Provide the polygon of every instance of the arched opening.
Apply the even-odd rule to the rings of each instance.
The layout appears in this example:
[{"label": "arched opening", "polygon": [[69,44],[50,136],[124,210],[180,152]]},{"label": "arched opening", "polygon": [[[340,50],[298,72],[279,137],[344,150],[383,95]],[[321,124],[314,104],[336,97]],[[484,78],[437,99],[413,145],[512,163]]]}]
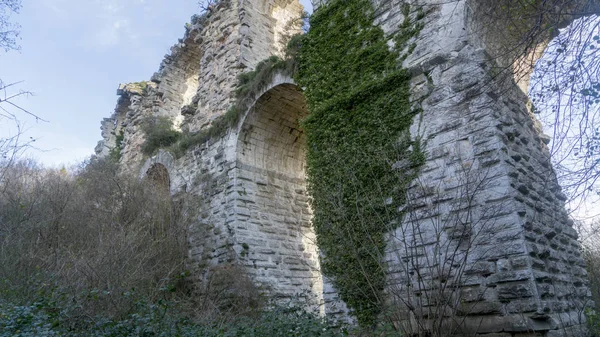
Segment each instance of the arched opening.
[{"label": "arched opening", "polygon": [[175,129],[179,130],[186,117],[189,119],[197,114],[199,96],[196,95],[199,87],[200,70],[201,59],[203,55],[200,44],[196,40],[199,30],[190,25],[186,26],[186,34],[183,39],[177,44],[171,47],[171,51],[170,55],[166,55],[160,66],[160,72],[154,75],[153,80],[158,83],[157,94],[161,101],[160,108],[158,111],[158,116],[167,116],[173,121]]},{"label": "arched opening", "polygon": [[280,84],[263,94],[249,112],[239,132],[237,143],[237,174],[236,178],[237,202],[237,249],[241,261],[246,264],[255,281],[264,286],[277,298],[288,298],[300,294],[320,302],[322,298],[322,281],[319,265],[315,234],[311,224],[311,212],[307,190],[305,163],[305,136],[298,121],[307,115],[306,103],[302,93],[295,84]]},{"label": "arched opening", "polygon": [[167,168],[163,165],[159,163],[154,163],[146,172],[146,177],[147,181],[154,185],[156,189],[166,194],[170,194],[170,177]]},{"label": "arched opening", "polygon": [[305,179],[305,142],[304,135],[299,125],[299,119],[305,117],[307,113],[305,100],[298,88],[291,84],[282,84],[268,91],[258,100],[248,116],[240,132],[238,140],[238,161],[268,171],[282,174],[290,178]]}]

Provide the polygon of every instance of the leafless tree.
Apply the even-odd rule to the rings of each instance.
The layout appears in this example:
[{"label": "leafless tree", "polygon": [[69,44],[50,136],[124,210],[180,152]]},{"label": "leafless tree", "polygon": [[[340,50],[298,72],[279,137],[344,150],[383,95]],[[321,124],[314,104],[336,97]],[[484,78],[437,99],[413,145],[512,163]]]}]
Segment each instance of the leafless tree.
[{"label": "leafless tree", "polygon": [[598,51],[600,44],[600,22],[597,16],[600,12],[600,0],[550,0],[544,1],[472,0],[467,2],[474,14],[473,31],[483,42],[496,63],[495,79],[519,83],[522,89],[528,92],[533,104],[532,111],[541,114],[540,119],[552,137],[550,146],[553,162],[565,192],[572,198],[582,198],[591,192],[600,193],[600,112],[600,78],[600,65]]},{"label": "leafless tree", "polygon": [[[88,310],[116,314],[129,310],[132,304],[122,293],[134,288],[152,298],[160,298],[165,287],[176,286],[185,270],[185,259],[187,254],[186,227],[189,220],[181,211],[179,204],[172,203],[168,191],[132,176],[117,174],[118,166],[107,160],[94,159],[73,173],[65,170],[43,169],[31,161],[17,161],[5,171],[0,183],[0,278],[14,286],[20,297],[27,298],[27,286],[40,287],[23,281],[41,277],[44,282],[62,287]],[[91,301],[80,294],[91,291],[103,291],[107,293],[98,301]]]},{"label": "leafless tree", "polygon": [[198,3],[199,6],[202,12],[204,12],[208,13],[214,10],[217,5],[221,0],[199,0]]},{"label": "leafless tree", "polygon": [[[32,138],[25,138],[24,133],[26,131],[20,117],[24,116],[33,117],[36,121],[42,121],[47,122],[46,120],[24,108],[16,102],[19,98],[31,96],[33,93],[17,88],[23,82],[17,82],[7,83],[3,81],[0,73],[0,125],[3,134],[0,137],[0,182],[3,178],[7,168],[11,166],[19,156],[26,148],[30,147],[35,140]],[[11,22],[11,15],[19,13],[21,6],[21,0],[0,0],[0,48],[6,52],[21,49],[18,44],[19,34],[19,25]]]},{"label": "leafless tree", "polygon": [[542,121],[552,132],[551,152],[553,156],[553,161],[563,187],[571,198],[585,197],[587,193],[600,193],[600,55],[597,50],[600,46],[600,21],[596,15],[588,18],[577,20],[567,28],[554,40],[537,66],[531,89],[535,111],[539,113]]},{"label": "leafless tree", "polygon": [[21,8],[21,0],[0,0],[0,49],[4,49],[6,51],[17,49],[19,49],[17,42],[20,33],[19,29],[19,25],[14,23],[10,22],[11,15],[19,12]]}]

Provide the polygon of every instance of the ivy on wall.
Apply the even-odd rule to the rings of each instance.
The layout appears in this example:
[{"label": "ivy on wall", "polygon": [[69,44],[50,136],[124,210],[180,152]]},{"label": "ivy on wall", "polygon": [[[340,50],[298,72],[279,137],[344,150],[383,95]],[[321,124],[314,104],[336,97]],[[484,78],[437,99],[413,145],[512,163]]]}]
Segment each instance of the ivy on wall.
[{"label": "ivy on wall", "polygon": [[[412,40],[422,28],[420,21],[426,14],[421,11],[417,11],[416,22],[410,20],[410,9],[407,5],[401,9],[405,19],[394,37],[386,37],[381,29],[373,25],[374,13],[370,0],[334,0],[316,10],[310,19],[310,29],[307,34],[293,37],[288,45],[285,59],[270,58],[260,63],[255,70],[240,76],[235,102],[228,112],[215,120],[209,128],[195,134],[182,134],[165,146],[179,157],[192,147],[214,137],[220,136],[239,121],[241,116],[276,72],[293,73],[298,85],[304,88],[310,114],[302,123],[307,137],[307,171],[314,215],[313,223],[317,236],[317,243],[323,254],[321,264],[322,270],[331,280],[362,326],[373,326],[383,306],[382,292],[384,288],[386,267],[383,262],[386,235],[398,220],[398,210],[403,204],[406,189],[425,159],[418,142],[411,141],[409,128],[417,112],[410,107],[409,73],[398,64],[416,47]],[[396,44],[395,50],[390,50],[389,40]]]},{"label": "ivy on wall", "polygon": [[[385,245],[385,235],[399,216],[398,209],[403,203],[406,189],[424,159],[417,142],[411,142],[408,130],[417,111],[411,110],[409,99],[409,74],[398,65],[400,53],[389,49],[388,40],[381,29],[373,25],[374,13],[370,0],[335,0],[318,9],[310,19],[310,30],[302,39],[298,59],[297,83],[304,88],[310,113],[302,124],[307,136],[307,172],[314,216],[313,223],[317,236],[317,243],[323,254],[321,263],[322,271],[331,278],[342,299],[347,303],[362,326],[373,326],[383,304],[382,294],[385,280],[385,267],[383,260]],[[406,33],[415,36],[414,25],[406,24]],[[400,172],[394,163],[407,163]],[[395,50],[406,50],[406,45],[399,45]],[[406,44],[409,39],[401,38],[402,43]]]}]

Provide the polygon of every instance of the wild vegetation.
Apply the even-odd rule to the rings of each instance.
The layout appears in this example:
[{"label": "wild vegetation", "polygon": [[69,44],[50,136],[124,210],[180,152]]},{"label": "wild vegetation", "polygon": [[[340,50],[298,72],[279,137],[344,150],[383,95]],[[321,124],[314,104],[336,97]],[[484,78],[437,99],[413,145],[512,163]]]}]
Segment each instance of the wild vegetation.
[{"label": "wild vegetation", "polygon": [[[143,128],[146,138],[141,151],[147,155],[152,155],[159,149],[165,149],[179,158],[189,149],[206,142],[213,138],[223,136],[227,131],[238,123],[243,114],[247,111],[254,100],[271,80],[274,74],[281,72],[288,74],[294,73],[296,66],[296,61],[292,54],[288,53],[284,59],[277,56],[273,56],[259,63],[254,70],[241,74],[238,78],[238,86],[235,92],[235,100],[226,113],[214,119],[208,128],[195,133],[175,131],[172,127],[172,123],[168,118],[160,117],[146,119]],[[291,44],[295,43],[298,39],[292,39]],[[289,50],[295,50],[293,44]]]},{"label": "wild vegetation", "polygon": [[[299,51],[300,36],[288,34],[281,39],[282,47],[284,51],[282,56],[272,56],[258,63],[255,68],[238,76],[238,84],[234,94],[234,100],[227,111],[213,120],[208,127],[197,132],[178,132],[173,130],[171,122],[164,118],[150,118],[145,121],[143,129],[147,137],[142,150],[147,155],[151,155],[161,148],[170,152],[178,158],[182,156],[190,149],[198,145],[203,144],[211,139],[222,136],[229,130],[237,125],[244,113],[246,113],[254,101],[271,81],[275,74],[282,73],[291,76],[297,71],[297,55]],[[300,31],[308,17],[308,13],[304,13],[302,17],[289,21],[285,31]],[[200,3],[201,7],[207,9],[212,8],[217,5],[219,1],[205,1]],[[194,105],[184,107],[184,111],[188,109],[195,110]]]},{"label": "wild vegetation", "polygon": [[[184,194],[174,203],[161,185],[120,174],[116,165],[121,153],[111,152],[109,161],[94,159],[73,172],[44,169],[29,161],[3,160],[0,170],[0,336],[31,335],[114,336],[283,336],[342,336],[345,331],[297,307],[271,307],[242,271],[230,266],[213,269],[210,279],[194,283],[188,272],[186,230],[194,215],[182,212],[182,204],[193,202]],[[409,105],[408,74],[397,63],[415,48],[405,44],[420,31],[421,23],[411,21],[408,15],[394,39],[397,48],[391,52],[382,31],[373,25],[373,8],[368,0],[339,1],[319,10],[311,19],[311,31],[305,36],[292,38],[285,58],[273,57],[261,62],[254,70],[241,76],[233,107],[204,131],[192,135],[175,131],[169,119],[156,118],[145,121],[146,142],[142,150],[149,156],[164,147],[179,156],[192,147],[221,135],[237,122],[277,71],[293,74],[306,93],[311,115],[302,123],[308,137],[308,168],[318,241],[324,255],[322,265],[362,325],[371,329],[386,312],[383,292],[385,233],[396,228],[400,207],[411,232],[398,241],[424,233],[407,209],[406,190],[425,158],[418,141],[411,140],[408,129],[416,113]],[[470,309],[447,285],[447,280],[467,278],[466,255],[455,243],[470,249],[480,240],[490,239],[464,226],[454,232],[454,242],[433,242],[437,250],[447,252],[440,258],[458,265],[458,274],[434,260],[418,269],[442,276],[435,288],[419,279],[422,299],[405,298],[402,304],[411,306],[417,315],[437,317]],[[595,303],[600,303],[599,252],[592,245],[585,251]],[[477,225],[456,215],[453,223],[431,223],[437,235],[452,225]],[[600,333],[598,314],[592,310],[587,313],[595,333]],[[18,139],[0,145],[1,153],[13,153]],[[439,319],[432,334],[441,336],[449,332]],[[461,191],[456,200],[472,199],[476,191]],[[418,306],[425,300],[440,303],[431,309]],[[597,91],[579,92],[592,97],[597,105]],[[463,186],[480,185],[476,179]],[[592,152],[597,150],[593,143],[586,148]],[[418,21],[426,15],[423,10],[417,17]],[[384,336],[394,332],[379,331]],[[458,209],[469,209],[463,203]],[[123,140],[118,134],[117,145]]]},{"label": "wild vegetation", "polygon": [[73,172],[41,168],[31,161],[19,161],[8,166],[3,161],[0,167],[4,173],[0,180],[0,336],[237,336],[242,335],[337,336],[342,332],[315,315],[296,307],[271,306],[242,271],[232,266],[214,268],[205,282],[194,282],[188,271],[186,230],[195,214],[182,212],[182,206],[189,201],[184,194],[173,201],[161,181],[144,181],[119,173],[117,165],[109,160],[92,159]]}]

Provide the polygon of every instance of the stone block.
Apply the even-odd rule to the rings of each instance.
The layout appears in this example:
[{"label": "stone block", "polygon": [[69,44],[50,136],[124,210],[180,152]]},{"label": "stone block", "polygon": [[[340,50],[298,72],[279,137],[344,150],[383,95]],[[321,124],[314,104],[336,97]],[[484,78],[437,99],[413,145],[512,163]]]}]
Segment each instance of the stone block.
[{"label": "stone block", "polygon": [[510,300],[531,297],[535,294],[533,292],[532,285],[528,282],[523,282],[519,283],[509,283],[498,285],[497,290],[498,295],[498,299],[502,301],[508,301]]}]

